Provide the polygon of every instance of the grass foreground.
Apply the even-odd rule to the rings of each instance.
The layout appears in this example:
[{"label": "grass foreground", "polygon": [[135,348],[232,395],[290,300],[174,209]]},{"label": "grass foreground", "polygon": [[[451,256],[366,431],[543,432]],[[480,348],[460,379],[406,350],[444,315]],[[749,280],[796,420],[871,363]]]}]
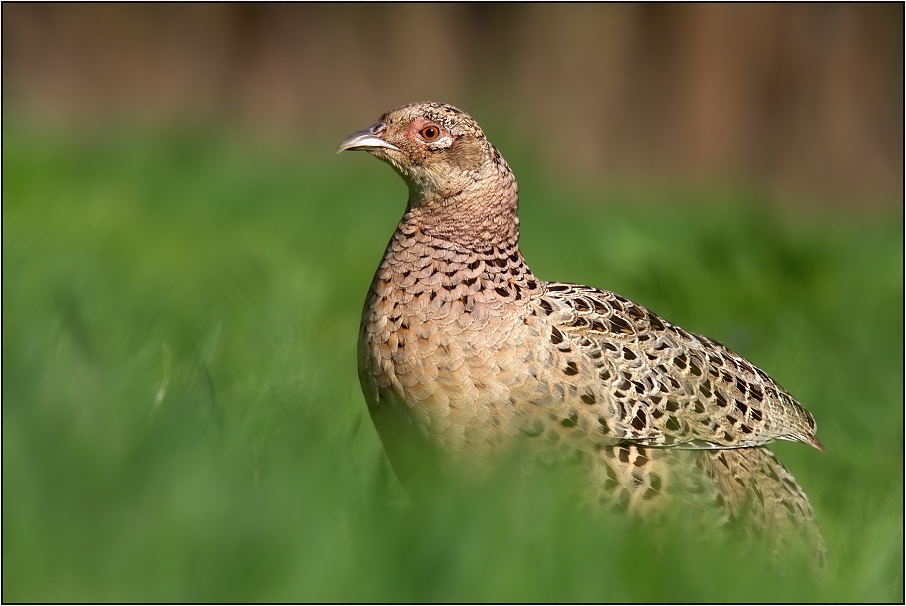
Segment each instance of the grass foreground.
[{"label": "grass foreground", "polygon": [[356,375],[355,344],[364,292],[405,203],[404,186],[388,168],[362,154],[335,158],[331,148],[267,150],[224,136],[34,140],[7,134],[3,154],[2,436],[3,440],[3,601],[27,601],[903,601],[903,217],[771,211],[757,196],[731,193],[639,195],[557,189],[504,150],[522,184],[523,253],[538,277],[590,284],[626,295],[687,329],[719,339],[767,371],[814,413],[827,454],[794,443],[771,446],[810,496],[830,551],[826,570],[815,572],[794,563],[780,567],[765,553],[697,541],[678,523],[650,529],[620,518],[591,515],[572,506],[553,477],[517,491],[504,487],[418,509],[408,502],[389,469],[364,404]]}]

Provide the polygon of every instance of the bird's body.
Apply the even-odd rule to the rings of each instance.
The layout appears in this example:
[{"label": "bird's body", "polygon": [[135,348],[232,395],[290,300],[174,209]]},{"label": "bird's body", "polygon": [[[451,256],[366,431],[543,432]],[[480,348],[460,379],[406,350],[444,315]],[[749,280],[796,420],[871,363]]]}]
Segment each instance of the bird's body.
[{"label": "bird's body", "polygon": [[733,517],[751,501],[763,526],[778,526],[787,518],[814,525],[811,505],[791,475],[763,445],[782,438],[818,446],[813,417],[765,373],[714,340],[684,331],[645,308],[614,293],[578,285],[542,281],[532,274],[518,249],[517,184],[507,164],[469,116],[450,106],[423,102],[388,112],[375,127],[351,135],[339,149],[366,149],[392,165],[410,185],[408,207],[384,254],[366,298],[359,338],[359,376],[372,418],[400,481],[417,492],[419,467],[429,466],[431,476],[471,476],[497,454],[525,444],[544,458],[579,457],[587,466],[596,499],[642,511],[663,502],[667,493],[681,493],[690,482],[703,483],[725,517]]}]

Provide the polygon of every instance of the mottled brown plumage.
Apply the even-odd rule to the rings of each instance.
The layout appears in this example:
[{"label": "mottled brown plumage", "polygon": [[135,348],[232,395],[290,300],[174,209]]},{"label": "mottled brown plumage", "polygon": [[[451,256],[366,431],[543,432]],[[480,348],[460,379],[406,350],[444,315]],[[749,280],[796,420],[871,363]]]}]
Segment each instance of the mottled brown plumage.
[{"label": "mottled brown plumage", "polygon": [[431,477],[463,477],[479,473],[493,457],[523,443],[545,459],[580,456],[588,465],[590,492],[600,501],[642,512],[663,506],[667,494],[682,494],[691,483],[698,483],[727,519],[736,517],[744,507],[758,526],[781,532],[789,523],[806,529],[821,543],[808,500],[790,474],[763,445],[778,439],[804,442],[820,448],[812,416],[766,374],[719,343],[676,327],[642,306],[613,293],[584,286],[538,280],[527,267],[518,247],[517,184],[510,168],[470,116],[449,105],[419,102],[386,113],[378,123],[345,139],[338,150],[364,149],[393,166],[410,189],[406,211],[386,250],[367,295],[359,339],[359,375],[370,413],[398,477],[411,490],[419,492],[419,471],[427,464]]}]

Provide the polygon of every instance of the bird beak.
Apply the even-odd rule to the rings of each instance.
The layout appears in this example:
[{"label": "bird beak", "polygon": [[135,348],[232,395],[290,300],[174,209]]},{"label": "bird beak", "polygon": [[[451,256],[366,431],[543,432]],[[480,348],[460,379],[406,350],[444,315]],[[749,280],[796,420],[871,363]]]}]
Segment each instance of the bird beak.
[{"label": "bird beak", "polygon": [[383,148],[398,151],[400,149],[380,137],[389,130],[387,126],[382,121],[368,128],[353,133],[344,139],[339,145],[336,154],[348,150],[358,150],[373,151],[379,148]]}]

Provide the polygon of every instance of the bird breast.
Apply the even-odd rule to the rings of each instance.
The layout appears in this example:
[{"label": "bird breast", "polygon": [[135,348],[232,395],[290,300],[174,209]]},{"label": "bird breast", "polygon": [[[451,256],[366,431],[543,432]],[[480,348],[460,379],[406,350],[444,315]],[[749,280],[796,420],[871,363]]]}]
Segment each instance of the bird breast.
[{"label": "bird breast", "polygon": [[401,225],[389,244],[368,293],[362,319],[359,347],[359,374],[371,407],[402,406],[413,425],[447,451],[482,450],[497,431],[508,426],[513,410],[508,404],[525,379],[512,371],[522,366],[514,358],[528,339],[538,339],[537,330],[524,323],[530,297],[542,287],[527,268],[517,248],[491,247],[485,251],[468,250]]}]

